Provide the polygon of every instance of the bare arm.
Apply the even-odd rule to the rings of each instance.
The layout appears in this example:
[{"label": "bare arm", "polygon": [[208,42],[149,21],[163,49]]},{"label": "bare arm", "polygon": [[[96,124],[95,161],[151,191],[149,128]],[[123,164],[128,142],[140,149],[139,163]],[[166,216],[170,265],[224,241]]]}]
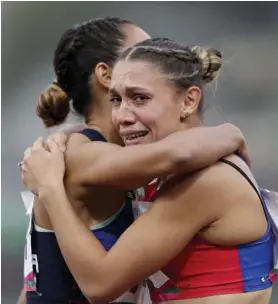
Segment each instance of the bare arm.
[{"label": "bare arm", "polygon": [[[181,180],[171,184],[169,189],[159,197],[154,205],[128,228],[111,250],[107,253],[99,242],[83,224],[74,212],[67,198],[62,182],[55,182],[51,188],[44,188],[40,193],[40,198],[44,203],[52,222],[61,251],[69,268],[83,292],[90,301],[96,300],[109,301],[116,298],[122,293],[164,266],[178,254],[201,228],[208,225],[217,219],[222,206],[216,202],[223,196],[219,184],[215,187],[214,182],[216,177],[221,180],[223,175],[216,171],[209,168],[204,173],[200,172],[185,180]],[[206,208],[209,200],[211,208]]]},{"label": "bare arm", "polygon": [[17,304],[26,304],[26,291],[23,289],[25,288],[23,288],[20,294],[19,298],[17,302]]},{"label": "bare arm", "polygon": [[[246,144],[243,136],[239,129],[230,124],[225,124],[217,127],[203,127],[193,128],[186,131],[177,132],[155,143],[135,146],[123,147],[108,143],[96,142],[88,142],[80,144],[76,141],[76,137],[69,141],[69,147],[73,142],[73,148],[66,153],[66,159],[71,174],[69,174],[74,181],[88,186],[93,185],[101,185],[125,189],[132,189],[142,186],[156,177],[165,175],[189,172],[206,167],[214,163],[219,159],[241,149],[241,152],[248,158],[246,150]],[[80,139],[80,134],[73,135]]]}]

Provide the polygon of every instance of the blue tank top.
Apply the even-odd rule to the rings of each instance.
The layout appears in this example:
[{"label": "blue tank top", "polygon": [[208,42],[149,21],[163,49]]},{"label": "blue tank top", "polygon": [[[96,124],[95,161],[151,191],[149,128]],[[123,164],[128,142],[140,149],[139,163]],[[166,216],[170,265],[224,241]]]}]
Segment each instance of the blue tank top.
[{"label": "blue tank top", "polygon": [[[37,255],[38,267],[34,267],[37,279],[37,292],[27,292],[27,304],[81,304],[88,303],[71,274],[60,251],[54,232],[41,229],[35,227],[32,232],[31,240],[32,244],[32,251],[33,255]],[[127,197],[126,201],[118,212],[108,219],[92,228],[92,232],[101,243],[107,251],[113,246],[121,235],[132,223],[134,219],[133,214],[131,200]],[[88,129],[79,132],[93,141],[106,141],[104,137],[96,130]]]}]

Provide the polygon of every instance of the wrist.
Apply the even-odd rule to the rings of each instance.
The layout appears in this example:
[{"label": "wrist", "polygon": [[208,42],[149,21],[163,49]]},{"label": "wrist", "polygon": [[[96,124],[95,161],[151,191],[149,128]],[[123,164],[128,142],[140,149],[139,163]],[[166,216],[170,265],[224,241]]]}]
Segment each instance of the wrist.
[{"label": "wrist", "polygon": [[162,154],[162,156],[165,160],[164,165],[164,174],[177,174],[184,171],[184,169],[189,159],[189,154],[187,150],[186,150],[181,153],[180,149],[177,148],[172,142],[167,140],[167,137],[162,143],[161,141],[161,145],[159,148]]},{"label": "wrist", "polygon": [[52,202],[59,202],[59,196],[60,198],[64,195],[66,195],[64,186],[63,181],[59,181],[61,182],[58,182],[42,186],[39,190],[38,192],[38,196],[39,200],[46,204],[48,204]]},{"label": "wrist", "polygon": [[233,141],[234,142],[239,145],[239,143],[243,141],[244,138],[242,134],[240,129],[234,125],[229,123],[226,123],[226,124],[218,126],[218,130],[219,129],[223,127],[224,127],[224,130],[230,134]]}]

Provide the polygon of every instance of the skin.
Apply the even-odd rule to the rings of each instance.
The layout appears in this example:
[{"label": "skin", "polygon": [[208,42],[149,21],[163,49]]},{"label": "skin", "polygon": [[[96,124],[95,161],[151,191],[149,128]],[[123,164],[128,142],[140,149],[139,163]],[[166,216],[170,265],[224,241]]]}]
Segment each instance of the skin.
[{"label": "skin", "polygon": [[[90,109],[86,127],[95,129],[101,132],[110,143],[92,142],[81,134],[73,134],[68,137],[60,134],[53,138],[60,144],[60,152],[65,150],[63,144],[67,140],[66,154],[66,174],[64,180],[67,195],[70,199],[71,205],[76,215],[87,229],[111,216],[122,206],[126,190],[138,187],[147,183],[157,176],[173,173],[188,172],[204,167],[216,161],[220,158],[238,149],[249,159],[245,141],[239,129],[229,124],[218,127],[179,133],[172,135],[156,144],[150,144],[138,147],[134,147],[122,148],[123,143],[111,121],[111,103],[107,102],[108,98],[108,89],[111,77],[111,69],[105,63],[99,63],[95,69],[92,84],[94,88],[94,102]],[[34,220],[37,225],[48,230],[55,230],[44,203],[41,199],[37,198],[34,207]],[[150,37],[141,29],[134,26],[124,26],[123,30],[126,35],[126,44],[124,48]],[[79,280],[79,274],[75,275],[75,271],[71,269],[81,289],[86,291],[90,281]],[[20,296],[19,303],[25,303],[24,291]],[[34,194],[39,194],[36,189],[29,185]],[[92,204],[91,201],[100,201],[102,204]],[[211,137],[215,138],[215,144],[211,144]]]},{"label": "skin", "polygon": [[[169,263],[188,243],[195,235],[199,235],[206,241],[222,246],[243,244],[257,240],[266,233],[267,223],[260,200],[243,176],[226,164],[219,163],[190,174],[175,175],[167,178],[153,206],[129,227],[110,251],[106,252],[98,241],[94,238],[75,211],[67,196],[63,182],[65,167],[64,156],[54,141],[49,142],[50,152],[44,149],[42,140],[38,140],[33,146],[32,151],[24,159],[23,178],[28,187],[37,192],[51,219],[59,245],[67,264],[84,293],[90,301],[98,300],[109,301],[117,297],[123,292]],[[173,131],[200,129],[194,127],[199,121],[196,111],[201,98],[201,91],[195,86],[180,95],[161,72],[152,65],[141,62],[120,62],[114,69],[111,82],[112,120],[127,144],[139,146],[165,138]],[[172,303],[192,303],[196,304],[211,303],[268,303],[271,291],[269,290],[243,294],[218,296],[192,300],[172,301]],[[127,130],[132,133],[143,130],[148,132],[146,136],[132,143],[125,138]],[[245,163],[233,154],[227,158],[237,164],[253,180],[252,174]],[[185,121],[180,119],[185,109],[192,115]],[[172,117],[173,121],[166,127],[163,122]],[[138,88],[131,92],[130,87]],[[206,208],[209,200],[210,208]]]}]

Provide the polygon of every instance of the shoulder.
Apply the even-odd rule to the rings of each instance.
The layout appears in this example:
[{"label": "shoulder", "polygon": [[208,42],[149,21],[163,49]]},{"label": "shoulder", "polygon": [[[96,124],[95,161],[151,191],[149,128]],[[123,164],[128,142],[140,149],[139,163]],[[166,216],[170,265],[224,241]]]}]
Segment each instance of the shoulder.
[{"label": "shoulder", "polygon": [[[208,167],[186,175],[181,175],[170,178],[168,182],[170,186],[176,185],[176,188],[191,189],[190,191],[196,191],[201,189],[203,191],[207,194],[215,191],[224,193],[231,189],[231,187],[236,186],[242,185],[245,189],[248,187],[248,181],[240,172],[230,165],[219,160],[218,162]],[[252,181],[252,182],[256,183],[254,178],[251,172],[246,164],[238,157],[234,155],[227,157],[226,159],[234,164],[242,170]],[[199,196],[203,195],[199,192]]]},{"label": "shoulder", "polygon": [[[180,210],[184,209],[185,211],[194,214],[199,213],[201,209],[206,221],[210,222],[211,221],[218,220],[229,207],[237,201],[241,201],[249,192],[253,197],[256,195],[254,191],[249,185],[247,181],[237,170],[225,163],[219,161],[215,164],[191,174],[175,176],[168,179],[158,194],[157,200],[167,200],[172,201],[173,205],[178,206]],[[252,175],[246,165],[232,156],[228,158],[230,161],[235,162],[248,175]]]}]

